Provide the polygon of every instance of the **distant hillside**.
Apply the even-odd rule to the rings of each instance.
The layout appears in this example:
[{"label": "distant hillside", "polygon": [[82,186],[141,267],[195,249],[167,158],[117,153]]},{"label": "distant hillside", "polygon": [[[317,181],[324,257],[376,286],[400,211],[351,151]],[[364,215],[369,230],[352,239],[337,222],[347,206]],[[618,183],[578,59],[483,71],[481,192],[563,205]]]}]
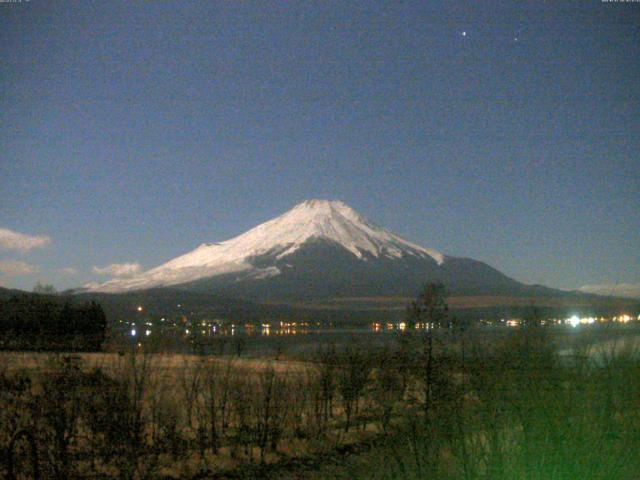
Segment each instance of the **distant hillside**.
[{"label": "distant hillside", "polygon": [[[218,318],[240,323],[285,320],[343,323],[368,323],[376,321],[396,321],[404,318],[407,306],[414,297],[365,297],[337,298],[313,301],[277,302],[258,303],[193,291],[176,289],[152,289],[122,294],[84,293],[79,297],[94,300],[102,305],[110,320],[119,318],[130,319],[140,315],[137,309],[140,305],[147,316],[184,316],[196,318]],[[617,315],[624,312],[632,314],[640,310],[640,302],[627,299],[621,299],[575,294],[554,297],[546,296],[450,296],[447,300],[453,316],[469,318],[510,318],[531,315],[533,311],[542,316],[568,317],[574,314],[585,315]]]},{"label": "distant hillside", "polygon": [[5,300],[15,296],[36,295],[38,294],[34,294],[34,293],[16,289],[11,289],[3,287],[0,287],[0,300]]},{"label": "distant hillside", "polygon": [[[119,319],[130,319],[140,315],[138,307],[143,307],[144,315],[160,316],[183,316],[198,318],[218,318],[240,323],[285,320],[321,322],[369,323],[375,321],[393,321],[402,319],[413,296],[343,297],[304,301],[269,301],[258,303],[220,295],[179,289],[158,288],[119,294],[85,292],[73,296],[76,302],[94,300],[102,306],[109,322]],[[562,296],[535,295],[514,297],[495,295],[473,296],[451,296],[447,299],[453,316],[475,318],[502,318],[521,317],[531,313],[533,307],[542,316],[569,316],[575,314],[604,315],[640,312],[640,301],[569,293]],[[23,291],[0,288],[0,299],[17,295],[40,297],[41,295]],[[60,294],[58,298],[69,298],[67,294]]]}]

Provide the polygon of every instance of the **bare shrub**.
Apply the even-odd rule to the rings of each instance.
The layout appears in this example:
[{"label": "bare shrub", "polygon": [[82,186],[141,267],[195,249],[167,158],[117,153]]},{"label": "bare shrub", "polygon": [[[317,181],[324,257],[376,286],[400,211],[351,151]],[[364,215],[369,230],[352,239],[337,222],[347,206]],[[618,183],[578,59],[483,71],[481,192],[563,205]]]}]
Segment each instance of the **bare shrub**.
[{"label": "bare shrub", "polygon": [[315,378],[318,385],[316,392],[316,410],[316,414],[320,431],[323,431],[330,418],[333,414],[333,401],[336,389],[337,381],[337,353],[334,345],[330,345],[325,347],[321,346],[318,350],[316,363],[317,373]]},{"label": "bare shrub", "polygon": [[345,415],[345,425],[344,429],[347,433],[351,425],[353,415],[358,413],[359,401],[368,382],[371,369],[371,362],[369,357],[359,349],[352,344],[348,344],[340,354],[339,359],[339,366],[337,372],[337,388],[340,394]]},{"label": "bare shrub", "polygon": [[219,441],[221,436],[225,433],[228,422],[229,401],[232,375],[234,368],[233,361],[229,360],[223,364],[217,361],[209,361],[204,364],[202,375],[202,400],[199,404],[198,413],[199,424],[204,428],[207,433],[208,445],[214,454],[218,453]]},{"label": "bare shrub", "polygon": [[272,451],[276,451],[278,443],[281,438],[289,411],[288,404],[291,399],[285,396],[288,390],[286,380],[282,374],[277,374],[271,363],[260,375],[257,385],[258,390],[255,396],[256,404],[256,430],[258,445],[260,452],[260,462],[264,463],[265,450],[269,447]]},{"label": "bare shrub", "polygon": [[5,365],[0,372],[0,477],[11,479],[25,471],[30,471],[34,478],[38,476],[40,469],[40,463],[38,457],[38,448],[35,436],[35,428],[32,382],[29,376],[25,372],[8,373]]},{"label": "bare shrub", "polygon": [[376,415],[383,431],[388,432],[395,407],[404,397],[406,382],[403,378],[402,372],[405,370],[405,365],[399,362],[399,357],[392,351],[388,349],[384,349],[375,356],[375,369],[373,374],[372,397],[374,407],[377,411]]},{"label": "bare shrub", "polygon": [[198,400],[202,393],[203,387],[203,369],[204,362],[202,356],[195,359],[188,357],[182,357],[182,365],[178,381],[184,400],[184,409],[187,421],[187,426],[191,431],[193,428],[193,417],[194,409]]}]

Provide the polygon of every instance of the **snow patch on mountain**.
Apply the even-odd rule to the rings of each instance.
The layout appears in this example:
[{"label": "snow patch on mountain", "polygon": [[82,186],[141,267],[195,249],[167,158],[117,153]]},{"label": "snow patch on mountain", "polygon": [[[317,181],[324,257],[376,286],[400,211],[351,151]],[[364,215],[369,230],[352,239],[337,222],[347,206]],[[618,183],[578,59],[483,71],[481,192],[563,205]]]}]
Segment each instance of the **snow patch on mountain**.
[{"label": "snow patch on mountain", "polygon": [[180,284],[224,274],[246,272],[256,279],[277,275],[281,272],[277,267],[257,268],[252,264],[252,259],[266,255],[281,259],[295,252],[310,240],[329,240],[341,246],[360,259],[365,260],[370,256],[375,257],[399,258],[408,255],[432,259],[440,265],[444,262],[444,257],[440,252],[413,244],[368,221],[347,205],[339,201],[317,200],[307,200],[280,216],[264,223],[232,239],[218,243],[205,243],[188,253],[132,278],[111,280],[101,284],[90,284],[85,286],[88,290],[114,292]]}]

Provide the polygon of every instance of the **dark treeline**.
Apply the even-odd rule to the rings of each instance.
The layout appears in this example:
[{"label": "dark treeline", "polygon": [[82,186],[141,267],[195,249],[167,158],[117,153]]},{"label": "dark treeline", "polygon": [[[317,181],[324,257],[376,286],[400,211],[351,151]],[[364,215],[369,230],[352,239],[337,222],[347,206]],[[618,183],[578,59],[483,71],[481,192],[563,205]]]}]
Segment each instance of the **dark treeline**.
[{"label": "dark treeline", "polygon": [[8,299],[0,299],[0,348],[6,350],[71,350],[94,351],[100,350],[101,345],[105,338],[106,318],[101,306],[95,302],[73,302],[67,298],[45,295],[16,295]]}]

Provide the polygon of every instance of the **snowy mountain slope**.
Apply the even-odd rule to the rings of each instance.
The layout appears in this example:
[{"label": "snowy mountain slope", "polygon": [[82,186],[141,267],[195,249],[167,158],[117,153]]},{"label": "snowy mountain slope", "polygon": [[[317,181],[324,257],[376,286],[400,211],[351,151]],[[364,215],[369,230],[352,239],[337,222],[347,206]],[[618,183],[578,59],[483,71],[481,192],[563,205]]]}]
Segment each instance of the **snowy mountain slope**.
[{"label": "snowy mountain slope", "polygon": [[438,267],[445,263],[445,256],[436,251],[413,244],[368,221],[341,201],[310,200],[302,203],[277,218],[262,224],[237,237],[220,243],[204,244],[186,254],[132,278],[114,279],[101,284],[92,284],[84,286],[88,291],[119,292],[191,283],[204,279],[217,277],[225,279],[263,280],[280,275],[287,266],[286,259],[293,256],[309,245],[320,241],[330,244],[349,254],[348,260],[360,262],[398,260],[410,258]]},{"label": "snowy mountain slope", "polygon": [[293,253],[281,259],[267,254],[252,260],[257,268],[276,268],[279,274],[259,279],[249,272],[240,272],[201,279],[175,287],[185,290],[197,292],[216,292],[230,297],[246,299],[259,302],[303,301],[333,298],[393,296],[398,297],[415,297],[419,289],[428,281],[444,283],[451,294],[470,295],[521,294],[526,292],[528,287],[508,277],[482,262],[470,259],[446,256],[440,265],[430,256],[405,255],[401,257],[381,256],[377,258],[366,254],[361,259],[335,242],[312,238]]}]

